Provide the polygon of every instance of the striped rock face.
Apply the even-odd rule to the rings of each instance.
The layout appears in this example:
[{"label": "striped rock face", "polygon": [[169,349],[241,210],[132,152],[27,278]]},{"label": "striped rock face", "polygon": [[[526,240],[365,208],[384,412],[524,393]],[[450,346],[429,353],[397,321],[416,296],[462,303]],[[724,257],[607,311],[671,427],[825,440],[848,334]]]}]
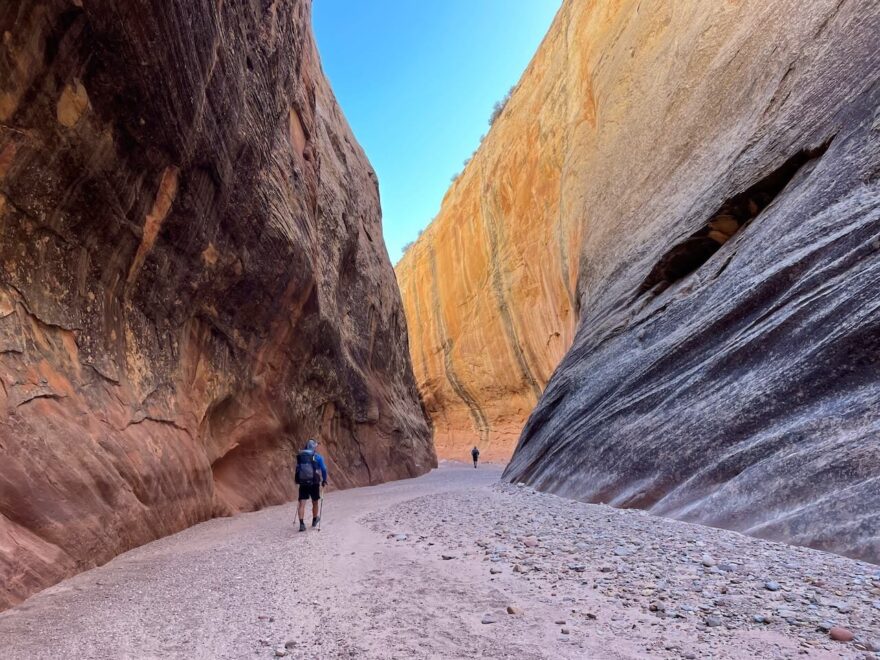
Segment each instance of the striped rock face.
[{"label": "striped rock face", "polygon": [[195,0],[21,0],[0,7],[0,566],[0,609],[76,571],[102,563],[122,551],[208,518],[293,499],[293,451],[311,435],[322,437],[334,487],[347,487],[420,474],[437,463],[408,358],[404,315],[382,237],[376,179],[323,77],[310,29],[310,3]]},{"label": "striped rock face", "polygon": [[467,461],[470,449],[477,444],[486,460],[506,460],[511,456],[520,432],[553,371],[573,341],[578,309],[576,293],[581,220],[569,205],[572,185],[565,162],[571,158],[578,127],[594,125],[595,117],[590,82],[577,61],[567,61],[566,27],[570,21],[564,8],[509,101],[465,169],[446,193],[440,212],[396,266],[408,324],[414,370],[427,411],[434,424],[435,445],[439,456]]},{"label": "striped rock face", "polygon": [[694,2],[566,1],[532,63],[473,160],[447,194],[441,213],[397,267],[410,327],[416,376],[438,433],[438,450],[458,454],[476,438],[505,454],[530,411],[505,477],[567,496],[629,507],[880,561],[880,470],[878,362],[880,358],[880,114],[880,2]]}]

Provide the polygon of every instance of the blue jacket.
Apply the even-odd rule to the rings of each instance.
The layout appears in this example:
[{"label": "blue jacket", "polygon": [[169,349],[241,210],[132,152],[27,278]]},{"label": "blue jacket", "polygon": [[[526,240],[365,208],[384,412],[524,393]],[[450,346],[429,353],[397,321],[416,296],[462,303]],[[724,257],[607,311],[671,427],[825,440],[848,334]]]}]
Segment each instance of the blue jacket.
[{"label": "blue jacket", "polygon": [[321,471],[322,475],[322,482],[327,482],[327,471],[326,466],[324,460],[322,456],[316,452],[312,452],[312,450],[303,450],[303,453],[309,452],[314,454],[314,459]]}]

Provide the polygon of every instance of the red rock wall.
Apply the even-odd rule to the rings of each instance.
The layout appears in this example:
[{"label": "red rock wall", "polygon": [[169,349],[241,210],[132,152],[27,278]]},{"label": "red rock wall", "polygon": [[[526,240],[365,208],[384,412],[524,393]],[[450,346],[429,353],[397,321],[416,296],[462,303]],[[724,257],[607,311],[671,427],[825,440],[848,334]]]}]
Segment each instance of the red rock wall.
[{"label": "red rock wall", "polygon": [[345,122],[322,73],[310,29],[309,1],[216,2],[212,0],[25,0],[0,5],[0,528],[0,609],[72,573],[104,562],[119,552],[209,518],[291,500],[293,448],[313,433],[322,436],[334,486],[347,487],[420,474],[437,462],[409,363],[404,315],[382,237],[376,178]]}]

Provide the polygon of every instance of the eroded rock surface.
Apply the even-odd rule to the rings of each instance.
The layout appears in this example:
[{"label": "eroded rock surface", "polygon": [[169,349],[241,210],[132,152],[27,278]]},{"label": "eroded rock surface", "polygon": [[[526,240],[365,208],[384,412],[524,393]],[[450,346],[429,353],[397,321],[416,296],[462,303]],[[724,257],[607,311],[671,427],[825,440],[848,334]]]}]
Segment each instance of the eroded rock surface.
[{"label": "eroded rock surface", "polygon": [[[534,398],[527,371],[540,388],[561,353],[572,343],[525,427],[505,476],[567,496],[631,507],[880,561],[880,457],[877,371],[880,342],[877,285],[880,278],[880,73],[880,3],[798,2],[570,2],[564,4],[541,48],[476,156],[447,196],[443,212],[397,268],[410,324],[417,378],[439,435],[492,438],[492,421],[522,418]],[[512,336],[501,319],[512,319]]]},{"label": "eroded rock surface", "polygon": [[699,3],[684,10],[666,3],[612,4],[591,11],[569,2],[558,25],[595,35],[578,55],[591,78],[599,112],[596,127],[584,127],[589,153],[578,172],[581,194],[575,209],[584,226],[578,285],[581,314],[576,339],[526,426],[506,476],[561,494],[629,507],[880,561],[880,458],[878,398],[880,245],[880,50],[880,3]]},{"label": "eroded rock surface", "polygon": [[436,463],[409,363],[404,316],[382,239],[376,179],[323,77],[310,29],[310,2],[217,3],[209,0],[23,1],[0,6],[0,496],[0,609],[71,573],[104,562],[119,552],[205,519],[287,500],[294,496],[292,444],[320,432],[336,488],[422,474]]}]

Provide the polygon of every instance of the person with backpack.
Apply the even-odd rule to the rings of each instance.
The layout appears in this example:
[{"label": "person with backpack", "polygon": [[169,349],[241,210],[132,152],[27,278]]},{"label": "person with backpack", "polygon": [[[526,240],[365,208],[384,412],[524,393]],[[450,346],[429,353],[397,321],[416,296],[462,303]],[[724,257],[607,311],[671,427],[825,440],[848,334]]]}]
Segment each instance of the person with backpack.
[{"label": "person with backpack", "polygon": [[480,453],[479,449],[475,446],[474,446],[471,452],[475,470],[477,467],[477,465]]},{"label": "person with backpack", "polygon": [[298,504],[299,532],[307,531],[304,518],[307,499],[312,499],[312,527],[316,527],[320,522],[320,511],[321,489],[327,485],[327,472],[323,457],[317,453],[318,441],[312,438],[308,440],[305,448],[298,453],[295,475],[295,482],[299,487]]}]

